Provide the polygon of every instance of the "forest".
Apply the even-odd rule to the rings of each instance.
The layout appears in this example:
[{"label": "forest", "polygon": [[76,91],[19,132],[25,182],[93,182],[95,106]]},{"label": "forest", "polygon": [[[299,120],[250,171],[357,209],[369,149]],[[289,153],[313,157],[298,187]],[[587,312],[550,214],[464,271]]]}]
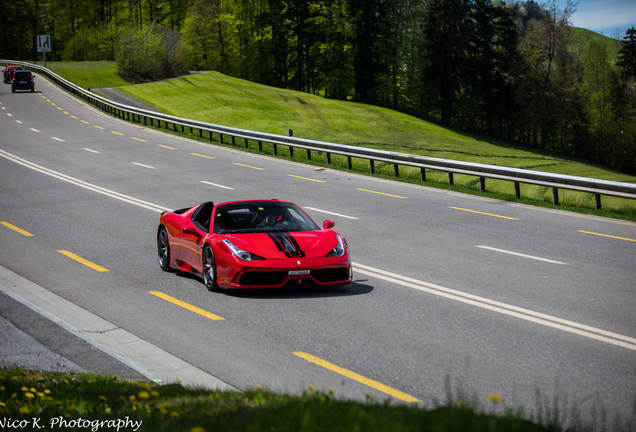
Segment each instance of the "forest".
[{"label": "forest", "polygon": [[530,1],[472,0],[10,0],[0,2],[0,58],[40,62],[41,58],[36,48],[36,34],[51,34],[53,50],[46,60],[65,61],[116,60],[119,74],[132,83],[177,76],[191,70],[212,70],[262,84],[301,91],[329,98],[379,105],[457,129],[585,159],[636,175],[636,28],[614,38],[592,37],[593,33],[569,25],[578,4],[571,0],[560,10],[555,0],[541,4]]}]

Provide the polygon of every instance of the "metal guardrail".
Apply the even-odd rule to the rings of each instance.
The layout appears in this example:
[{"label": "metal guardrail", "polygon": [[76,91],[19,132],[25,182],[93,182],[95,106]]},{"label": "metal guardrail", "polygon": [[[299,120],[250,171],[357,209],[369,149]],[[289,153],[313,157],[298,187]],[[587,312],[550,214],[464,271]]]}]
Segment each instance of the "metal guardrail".
[{"label": "metal guardrail", "polygon": [[224,143],[224,137],[230,136],[232,145],[236,145],[236,139],[242,139],[247,149],[249,140],[257,142],[261,152],[263,142],[272,144],[275,156],[279,145],[287,146],[291,158],[295,148],[305,149],[309,160],[313,151],[326,153],[327,163],[331,164],[331,155],[346,156],[348,168],[352,169],[352,158],[368,160],[370,173],[375,173],[375,162],[393,164],[395,177],[399,177],[399,166],[419,167],[422,181],[426,180],[426,169],[448,173],[449,184],[454,185],[453,174],[461,174],[480,177],[480,191],[485,191],[485,178],[514,182],[516,198],[520,198],[520,184],[531,184],[553,188],[553,205],[559,205],[558,189],[564,189],[593,194],[595,198],[596,209],[601,209],[601,195],[632,199],[636,199],[636,184],[611,181],[490,165],[419,156],[305,139],[238,129],[182,118],[145,110],[114,102],[80,87],[66,80],[43,67],[20,61],[0,60],[0,65],[19,65],[26,69],[42,74],[62,88],[88,103],[115,117],[141,124],[162,127],[178,132],[177,126],[181,127],[181,133],[185,133],[185,128],[189,128],[193,134],[196,129],[200,137],[207,133],[211,142],[214,134],[219,134],[219,142]]}]

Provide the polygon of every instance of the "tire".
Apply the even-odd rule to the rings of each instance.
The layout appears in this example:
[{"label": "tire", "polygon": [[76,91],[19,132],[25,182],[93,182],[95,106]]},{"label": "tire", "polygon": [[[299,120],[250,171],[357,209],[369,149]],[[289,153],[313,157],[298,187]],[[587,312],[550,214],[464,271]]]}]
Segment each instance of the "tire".
[{"label": "tire", "polygon": [[215,261],[213,252],[210,246],[206,245],[204,249],[203,258],[203,270],[204,282],[208,290],[212,292],[219,292],[220,290],[217,284],[216,276],[217,277]]},{"label": "tire", "polygon": [[12,93],[16,93],[14,92],[16,91],[14,87],[12,87]]},{"label": "tire", "polygon": [[158,258],[159,264],[161,269],[166,272],[171,270],[171,258],[169,242],[167,233],[165,227],[162,226],[159,231],[157,237],[157,246]]}]

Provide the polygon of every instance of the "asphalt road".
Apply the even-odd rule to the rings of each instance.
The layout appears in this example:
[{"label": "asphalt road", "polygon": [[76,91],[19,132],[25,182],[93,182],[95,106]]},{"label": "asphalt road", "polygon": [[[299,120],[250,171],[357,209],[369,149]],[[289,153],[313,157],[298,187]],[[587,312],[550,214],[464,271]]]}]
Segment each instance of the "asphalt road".
[{"label": "asphalt road", "polygon": [[[455,396],[475,398],[488,408],[487,394],[501,394],[505,405],[533,412],[540,405],[552,407],[557,398],[564,413],[574,406],[587,415],[600,406],[610,415],[630,416],[636,392],[636,224],[542,209],[312,167],[185,140],[112,119],[67,96],[41,78],[36,78],[37,93],[11,93],[9,86],[0,86],[0,223],[0,265],[239,390],[257,386],[300,394],[309,385],[345,398],[364,400],[367,396],[428,405],[447,399],[449,383]],[[209,293],[199,279],[180,273],[164,274],[157,265],[155,236],[160,210],[188,207],[210,199],[215,202],[256,198],[279,198],[298,203],[319,223],[331,218],[348,241],[354,260],[354,284],[336,289]],[[157,291],[224,319],[215,321],[155,295]]]}]

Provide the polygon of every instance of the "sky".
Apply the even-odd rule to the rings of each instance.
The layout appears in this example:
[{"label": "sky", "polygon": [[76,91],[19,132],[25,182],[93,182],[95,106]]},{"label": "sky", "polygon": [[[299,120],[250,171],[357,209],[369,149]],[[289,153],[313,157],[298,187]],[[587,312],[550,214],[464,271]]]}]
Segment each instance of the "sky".
[{"label": "sky", "polygon": [[[614,37],[617,29],[620,33],[619,37],[621,41],[627,30],[632,27],[636,27],[636,0],[579,0],[579,3],[574,13],[570,18],[572,26],[584,28],[597,32],[609,37]],[[557,0],[562,10],[567,0]],[[542,3],[540,0],[536,3]]]}]

